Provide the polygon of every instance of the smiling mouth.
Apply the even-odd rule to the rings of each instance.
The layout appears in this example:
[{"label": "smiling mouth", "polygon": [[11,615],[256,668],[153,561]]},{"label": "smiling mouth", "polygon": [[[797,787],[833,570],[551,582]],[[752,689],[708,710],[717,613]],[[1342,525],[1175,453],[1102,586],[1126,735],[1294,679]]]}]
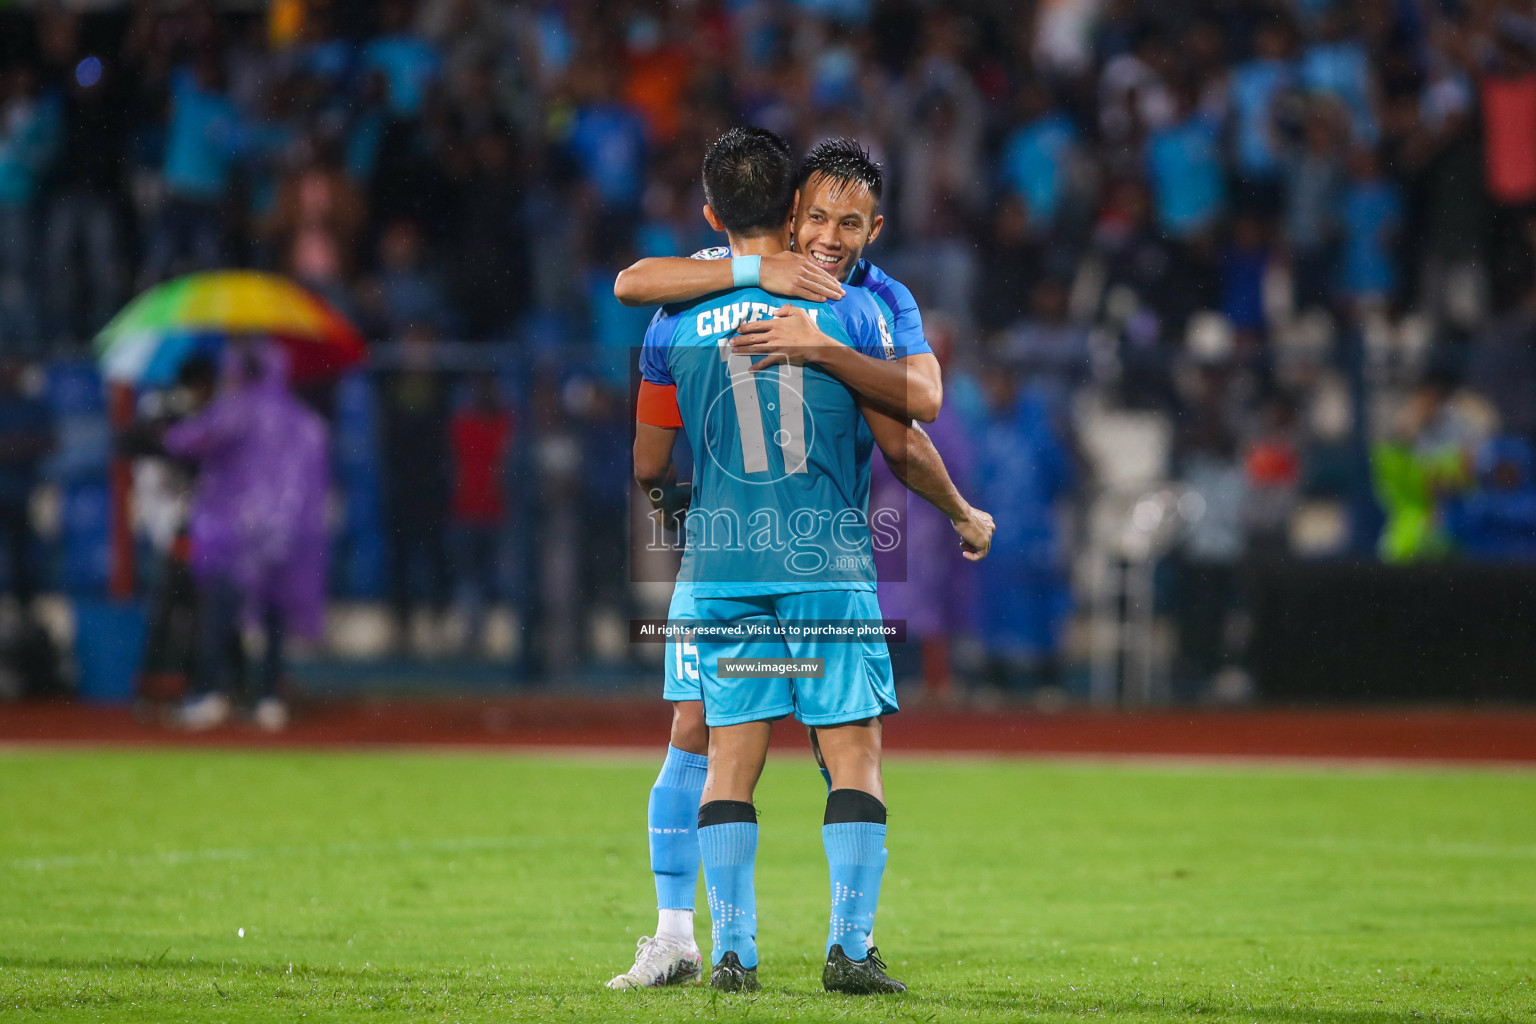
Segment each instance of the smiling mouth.
[{"label": "smiling mouth", "polygon": [[829,268],[837,265],[843,261],[842,255],[834,256],[819,252],[812,251],[810,255],[818,264]]}]

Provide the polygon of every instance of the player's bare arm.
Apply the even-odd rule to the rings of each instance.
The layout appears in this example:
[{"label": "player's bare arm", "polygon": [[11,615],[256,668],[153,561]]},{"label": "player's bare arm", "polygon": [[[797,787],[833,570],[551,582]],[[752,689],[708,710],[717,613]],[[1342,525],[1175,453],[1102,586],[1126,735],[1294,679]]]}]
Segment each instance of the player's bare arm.
[{"label": "player's bare arm", "polygon": [[634,477],[645,493],[655,512],[660,514],[664,525],[686,510],[690,496],[690,485],[677,483],[677,472],[672,453],[679,432],[677,428],[660,427],[644,423],[636,423],[636,435],[633,447]]},{"label": "player's bare arm", "polygon": [[933,505],[950,518],[953,527],[960,536],[964,558],[978,562],[988,554],[995,526],[991,515],[970,505],[956,488],[939,453],[927,433],[916,423],[903,420],[866,402],[861,402],[861,410],[891,471],[908,489]]},{"label": "player's bare arm", "polygon": [[778,363],[816,364],[868,400],[922,422],[933,422],[942,407],[942,376],[937,358],[930,353],[920,353],[893,361],[872,357],[840,343],[820,331],[805,309],[785,304],[772,318],[743,323],[731,345],[734,352],[760,358],[750,367],[753,372]]},{"label": "player's bare arm", "polygon": [[[686,301],[735,287],[730,259],[697,259],[686,257],[652,257],[640,260],[619,273],[615,281],[614,296],[627,306],[647,306]],[[760,287],[773,294],[819,302],[843,298],[844,288],[834,277],[803,254],[785,251],[762,256],[759,271]]]}]

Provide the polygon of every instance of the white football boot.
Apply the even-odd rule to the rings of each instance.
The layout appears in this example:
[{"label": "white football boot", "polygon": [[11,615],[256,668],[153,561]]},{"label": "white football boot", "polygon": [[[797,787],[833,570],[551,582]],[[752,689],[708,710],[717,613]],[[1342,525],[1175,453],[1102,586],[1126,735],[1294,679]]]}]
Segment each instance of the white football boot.
[{"label": "white football boot", "polygon": [[611,979],[605,987],[616,990],[698,983],[701,977],[702,960],[698,945],[660,937],[652,938],[647,936],[639,939],[634,963],[630,970]]}]

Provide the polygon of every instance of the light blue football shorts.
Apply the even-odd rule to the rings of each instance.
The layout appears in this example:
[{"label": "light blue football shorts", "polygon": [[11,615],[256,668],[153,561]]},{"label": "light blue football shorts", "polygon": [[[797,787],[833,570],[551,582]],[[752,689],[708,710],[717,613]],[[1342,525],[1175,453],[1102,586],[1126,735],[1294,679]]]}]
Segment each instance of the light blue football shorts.
[{"label": "light blue football shorts", "polygon": [[[882,637],[826,639],[773,636],[765,639],[718,641],[671,640],[667,644],[664,697],[670,701],[703,700],[707,725],[719,726],[782,718],[792,714],[805,725],[838,725],[899,711],[888,648]],[[842,590],[734,597],[696,597],[681,583],[674,592],[668,620],[737,623],[880,621],[881,616],[875,592]],[[822,678],[719,678],[716,667],[721,658],[823,658],[825,671]]]}]

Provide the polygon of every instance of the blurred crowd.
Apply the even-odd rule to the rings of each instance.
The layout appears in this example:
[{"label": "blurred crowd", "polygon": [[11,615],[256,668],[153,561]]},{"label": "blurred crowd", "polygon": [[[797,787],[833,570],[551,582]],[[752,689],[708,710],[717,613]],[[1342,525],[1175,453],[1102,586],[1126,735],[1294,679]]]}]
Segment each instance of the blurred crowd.
[{"label": "blurred crowd", "polygon": [[[1037,3],[798,0],[526,4],[473,0],[277,0],[257,7],[145,2],[85,15],[46,6],[0,13],[0,345],[46,359],[76,354],[131,293],[178,273],[229,264],[281,270],[330,299],[387,354],[332,398],[340,482],[356,481],[341,547],[387,549],[373,583],[338,583],[444,607],[455,585],[494,595],[491,551],[520,531],[533,593],[565,593],[545,617],[555,627],[599,602],[630,611],[600,563],[609,553],[564,537],[570,524],[623,523],[627,499],[625,391],[649,311],[625,309],[612,298],[613,275],[639,256],[682,255],[719,242],[699,216],[702,147],[732,123],[761,123],[803,147],[835,134],[858,137],[887,168],[886,230],[867,255],[911,287],[946,353],[947,446],[977,504],[1000,512],[996,553],[975,583],[977,664],[1007,686],[1023,674],[1051,679],[1089,551],[1113,548],[1115,497],[1170,483],[1201,498],[1176,546],[1162,599],[1178,610],[1185,677],[1207,680],[1228,660],[1244,567],[1269,558],[1375,553],[1395,562],[1461,554],[1507,561],[1536,556],[1536,5],[1526,0],[1043,0]],[[487,453],[522,469],[453,488],[445,477]],[[517,478],[548,498],[511,528],[526,503],[506,491]],[[375,540],[358,523],[363,499],[380,503]]]}]

